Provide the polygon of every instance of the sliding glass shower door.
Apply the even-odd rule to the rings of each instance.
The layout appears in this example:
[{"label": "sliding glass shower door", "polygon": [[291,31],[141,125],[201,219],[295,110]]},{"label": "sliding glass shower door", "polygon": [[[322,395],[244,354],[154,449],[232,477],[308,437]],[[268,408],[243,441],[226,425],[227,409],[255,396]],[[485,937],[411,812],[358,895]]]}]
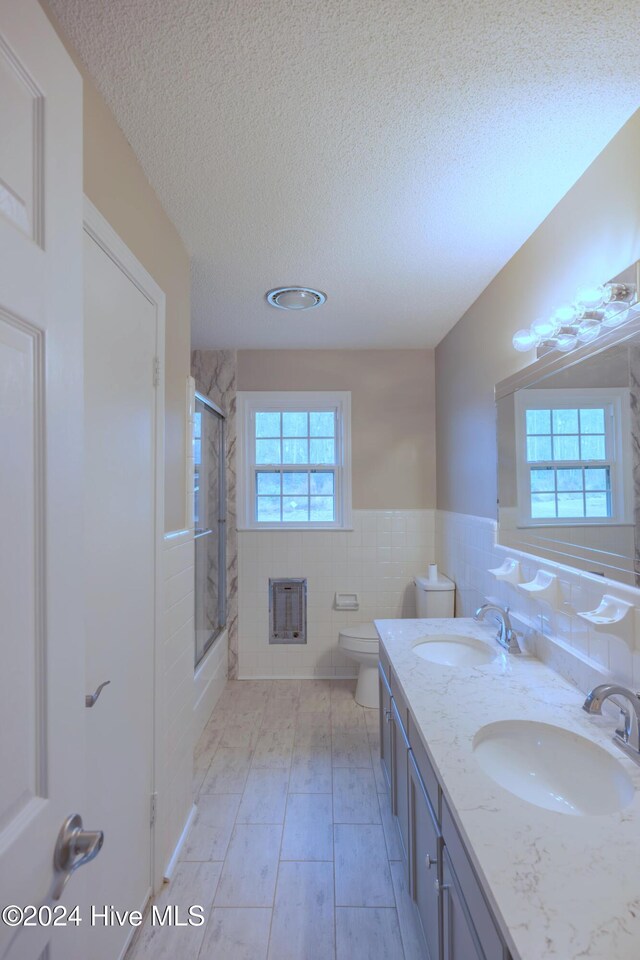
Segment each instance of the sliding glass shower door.
[{"label": "sliding glass shower door", "polygon": [[204,396],[196,392],[195,405],[193,445],[194,459],[195,588],[195,666],[199,663],[226,624],[226,577],[225,544],[226,539],[225,422],[222,412]]}]

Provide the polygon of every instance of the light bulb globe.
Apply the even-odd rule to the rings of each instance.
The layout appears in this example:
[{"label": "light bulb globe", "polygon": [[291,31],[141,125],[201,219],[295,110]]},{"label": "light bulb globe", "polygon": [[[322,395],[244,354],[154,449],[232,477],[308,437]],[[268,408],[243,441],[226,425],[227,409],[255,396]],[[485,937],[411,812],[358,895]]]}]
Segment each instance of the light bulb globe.
[{"label": "light bulb globe", "polygon": [[549,318],[539,318],[533,321],[531,325],[531,331],[541,340],[549,339],[555,336],[559,332],[560,326],[554,316]]},{"label": "light bulb globe", "polygon": [[555,344],[556,349],[564,353],[570,352],[572,350],[577,346],[579,342],[577,337],[574,334],[560,333],[556,339]]},{"label": "light bulb globe", "polygon": [[535,335],[531,329],[524,328],[519,330],[513,335],[512,342],[514,349],[519,352],[527,352],[535,348],[539,345],[540,339]]},{"label": "light bulb globe", "polygon": [[593,285],[581,289],[578,293],[576,299],[576,305],[579,310],[591,310],[596,309],[602,305],[607,300],[608,296],[606,289],[601,285]]},{"label": "light bulb globe", "polygon": [[599,321],[595,319],[583,319],[577,329],[577,338],[583,343],[587,343],[592,341],[598,337],[601,332],[601,325]]},{"label": "light bulb globe", "polygon": [[621,324],[627,319],[629,312],[629,304],[625,301],[612,301],[604,309],[602,322],[607,327],[615,327]]},{"label": "light bulb globe", "polygon": [[559,327],[569,325],[575,322],[578,312],[575,305],[571,304],[567,304],[558,308],[553,315],[553,320],[557,323]]}]

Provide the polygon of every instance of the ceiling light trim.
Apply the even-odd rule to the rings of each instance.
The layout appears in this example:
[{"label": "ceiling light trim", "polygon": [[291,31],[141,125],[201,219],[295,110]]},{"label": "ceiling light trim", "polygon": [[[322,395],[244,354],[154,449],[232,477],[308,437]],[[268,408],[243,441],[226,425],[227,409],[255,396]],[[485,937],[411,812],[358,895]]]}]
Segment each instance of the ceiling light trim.
[{"label": "ceiling light trim", "polygon": [[[312,309],[321,305],[326,302],[327,295],[321,291],[312,288],[294,285],[295,286],[286,286],[269,290],[266,295],[266,299],[269,304],[277,309],[293,311],[299,311]],[[278,299],[284,294],[295,294],[310,295],[310,299],[308,303],[302,303],[298,306],[278,302]]]}]

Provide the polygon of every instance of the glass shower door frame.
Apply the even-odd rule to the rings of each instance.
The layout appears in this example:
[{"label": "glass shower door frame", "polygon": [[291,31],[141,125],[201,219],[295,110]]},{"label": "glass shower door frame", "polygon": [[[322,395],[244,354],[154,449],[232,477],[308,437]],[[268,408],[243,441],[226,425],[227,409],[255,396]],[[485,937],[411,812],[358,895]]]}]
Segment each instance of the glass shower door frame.
[{"label": "glass shower door frame", "polygon": [[[197,651],[197,644],[194,650],[195,669],[200,664],[217,638],[226,628],[226,472],[226,419],[224,413],[209,397],[195,390],[195,400],[200,401],[215,418],[220,421],[220,434],[218,456],[218,490],[220,491],[218,501],[218,516],[214,518],[217,522],[218,575],[218,628],[211,633],[198,658]],[[195,526],[194,516],[194,537],[196,541],[200,538],[209,534],[209,529],[199,531]],[[197,605],[197,597],[194,596],[194,604]],[[199,492],[202,497],[202,487]]]}]

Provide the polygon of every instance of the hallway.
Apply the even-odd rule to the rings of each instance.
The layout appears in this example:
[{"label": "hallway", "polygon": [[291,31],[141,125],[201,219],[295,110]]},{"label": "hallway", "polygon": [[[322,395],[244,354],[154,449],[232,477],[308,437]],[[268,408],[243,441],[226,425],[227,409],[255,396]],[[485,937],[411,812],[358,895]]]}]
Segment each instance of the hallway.
[{"label": "hallway", "polygon": [[184,912],[192,904],[202,904],[206,922],[202,927],[152,928],[147,921],[127,960],[238,960],[417,960],[423,955],[404,878],[401,851],[378,761],[378,711],[361,709],[353,699],[354,681],[229,681],[195,750],[195,789],[198,812],[173,879],[158,900],[158,904],[177,904]]}]

